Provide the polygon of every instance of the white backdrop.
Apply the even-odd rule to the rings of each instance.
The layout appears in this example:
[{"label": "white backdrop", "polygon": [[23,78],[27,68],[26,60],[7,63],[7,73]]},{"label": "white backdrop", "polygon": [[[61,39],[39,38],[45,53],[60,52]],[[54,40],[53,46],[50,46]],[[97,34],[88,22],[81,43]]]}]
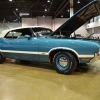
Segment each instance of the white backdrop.
[{"label": "white backdrop", "polygon": [[12,28],[21,27],[22,25],[22,23],[0,23],[0,33],[4,30]]},{"label": "white backdrop", "polygon": [[[45,17],[39,16],[36,18],[22,18],[22,23],[0,23],[0,34],[2,30],[13,28],[17,27],[21,27],[22,25],[22,27],[29,26],[42,26],[47,27],[53,30],[57,29],[57,28],[67,20],[69,19],[67,18],[58,18],[52,19],[52,17],[50,16]],[[88,33],[88,31],[86,29],[86,25],[84,25],[77,30],[76,31],[75,33],[78,34],[87,35]]]}]

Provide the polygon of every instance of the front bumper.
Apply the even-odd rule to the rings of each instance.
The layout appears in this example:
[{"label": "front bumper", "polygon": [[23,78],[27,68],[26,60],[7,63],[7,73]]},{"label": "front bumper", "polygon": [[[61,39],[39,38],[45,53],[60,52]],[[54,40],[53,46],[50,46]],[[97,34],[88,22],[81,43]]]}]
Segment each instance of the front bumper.
[{"label": "front bumper", "polygon": [[95,52],[94,58],[90,60],[90,63],[92,63],[96,61],[100,58],[100,52],[96,53]]}]

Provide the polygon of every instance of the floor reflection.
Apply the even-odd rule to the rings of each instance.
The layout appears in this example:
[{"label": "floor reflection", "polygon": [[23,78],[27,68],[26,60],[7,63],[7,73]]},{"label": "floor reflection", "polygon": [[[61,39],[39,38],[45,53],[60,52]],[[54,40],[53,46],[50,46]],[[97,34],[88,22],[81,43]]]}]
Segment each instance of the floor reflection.
[{"label": "floor reflection", "polygon": [[[51,70],[55,70],[53,65],[48,63],[34,62],[28,61],[24,61],[14,60],[15,59],[11,60],[5,63],[15,64],[19,65],[32,67],[39,68],[47,69]],[[79,64],[75,70],[74,72],[80,72],[81,73],[93,71],[94,72],[100,72],[100,65],[99,67],[100,63],[100,60],[96,61],[98,62],[93,63],[83,64]]]},{"label": "floor reflection", "polygon": [[0,100],[41,100],[81,100],[79,99],[86,100],[100,100],[100,60],[97,61],[97,62],[89,64],[79,64],[76,70],[70,75],[59,74],[57,73],[56,72],[54,68],[51,64],[35,62],[25,62],[23,63],[18,61],[12,60],[12,62],[5,62],[4,64],[0,64]]}]

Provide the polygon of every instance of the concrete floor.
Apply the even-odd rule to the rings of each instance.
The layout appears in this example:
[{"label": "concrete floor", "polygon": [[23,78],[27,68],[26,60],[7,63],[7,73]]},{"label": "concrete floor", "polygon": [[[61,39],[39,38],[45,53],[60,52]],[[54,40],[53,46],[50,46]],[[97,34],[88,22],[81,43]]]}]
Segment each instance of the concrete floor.
[{"label": "concrete floor", "polygon": [[18,62],[16,63],[5,63],[0,65],[0,100],[100,100],[100,60],[99,60],[95,62],[96,63],[85,65],[80,65],[80,68],[74,72],[73,73],[72,75],[64,75],[56,73],[52,65],[40,63],[34,63],[34,62],[30,64],[22,64]]}]

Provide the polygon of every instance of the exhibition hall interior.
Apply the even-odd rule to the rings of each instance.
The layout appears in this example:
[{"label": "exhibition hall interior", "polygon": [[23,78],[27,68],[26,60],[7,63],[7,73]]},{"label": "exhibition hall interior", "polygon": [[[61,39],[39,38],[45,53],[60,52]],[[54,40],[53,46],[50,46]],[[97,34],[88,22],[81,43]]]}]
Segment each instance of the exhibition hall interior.
[{"label": "exhibition hall interior", "polygon": [[0,100],[81,100],[100,100],[100,41],[100,0],[0,0]]}]

